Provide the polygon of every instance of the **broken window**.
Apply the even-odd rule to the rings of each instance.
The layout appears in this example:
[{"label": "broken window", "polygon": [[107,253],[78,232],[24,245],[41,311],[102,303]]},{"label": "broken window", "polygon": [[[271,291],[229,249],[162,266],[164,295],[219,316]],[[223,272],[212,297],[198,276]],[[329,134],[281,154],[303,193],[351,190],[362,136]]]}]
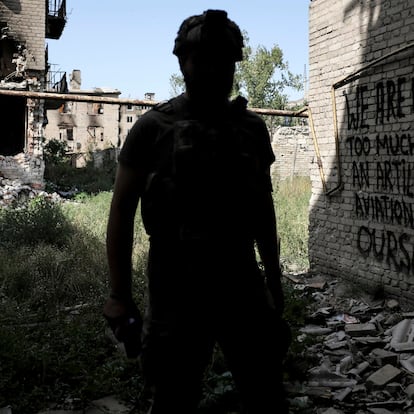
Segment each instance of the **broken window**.
[{"label": "broken window", "polygon": [[90,115],[96,115],[103,114],[104,112],[104,105],[100,103],[88,103],[88,108],[87,108],[89,116]]},{"label": "broken window", "polygon": [[90,137],[94,139],[95,137],[96,139],[96,128],[94,127],[89,126],[88,128],[87,126],[87,131]]},{"label": "broken window", "polygon": [[18,50],[17,43],[13,40],[6,37],[2,37],[5,35],[2,35],[0,41],[0,79],[4,79],[7,76],[13,74],[16,70],[16,63],[12,61],[15,60]]},{"label": "broken window", "polygon": [[1,119],[5,121],[2,124],[2,129],[0,137],[0,154],[6,156],[12,156],[24,151],[25,144],[26,114],[26,102],[25,98],[19,97],[0,96],[0,109]]},{"label": "broken window", "polygon": [[65,102],[59,107],[58,112],[61,113],[70,113],[72,112],[72,108],[73,104],[72,102]]}]

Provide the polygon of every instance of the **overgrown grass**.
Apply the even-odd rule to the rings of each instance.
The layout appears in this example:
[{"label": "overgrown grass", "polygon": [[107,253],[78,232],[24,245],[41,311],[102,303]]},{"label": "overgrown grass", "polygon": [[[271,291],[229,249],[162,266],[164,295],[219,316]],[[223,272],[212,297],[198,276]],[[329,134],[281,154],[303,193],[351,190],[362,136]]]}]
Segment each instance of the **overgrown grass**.
[{"label": "overgrown grass", "polygon": [[[15,210],[0,209],[0,407],[11,405],[14,414],[28,414],[33,413],[53,402],[67,408],[81,408],[93,399],[114,393],[121,395],[142,385],[142,381],[132,363],[122,358],[105,334],[106,325],[102,316],[102,307],[108,292],[108,274],[104,241],[105,230],[111,196],[109,192],[75,202],[55,205],[41,198],[31,201],[26,207]],[[133,276],[138,279],[135,284],[138,302],[142,299],[145,282],[142,276],[143,264]],[[145,258],[141,257],[140,263],[145,263]]]},{"label": "overgrown grass", "polygon": [[293,269],[303,271],[309,268],[308,251],[308,217],[309,201],[311,193],[311,183],[309,177],[296,177],[280,181],[274,181],[274,199],[277,218],[278,232],[281,242],[281,260],[283,265],[288,269]]},{"label": "overgrown grass", "polygon": [[[57,206],[40,198],[31,201],[24,209],[0,211],[0,407],[11,405],[14,414],[32,414],[54,402],[61,408],[84,408],[89,401],[111,394],[116,394],[137,405],[136,413],[144,412],[146,401],[136,401],[143,386],[138,365],[123,358],[105,335],[105,323],[101,313],[108,290],[105,238],[107,220],[112,192],[101,192],[94,196],[82,194],[72,201]],[[282,242],[282,260],[289,264],[297,263],[299,267],[307,267],[307,204],[311,188],[307,179],[296,179],[275,184],[275,201],[278,217],[278,229]],[[134,248],[134,295],[141,308],[146,283],[144,273],[148,243],[139,215],[137,215]],[[206,382],[209,388],[206,397],[222,401],[230,387],[227,373],[218,355]],[[295,318],[301,317],[295,311],[298,307],[293,295],[289,295],[288,306]]]}]

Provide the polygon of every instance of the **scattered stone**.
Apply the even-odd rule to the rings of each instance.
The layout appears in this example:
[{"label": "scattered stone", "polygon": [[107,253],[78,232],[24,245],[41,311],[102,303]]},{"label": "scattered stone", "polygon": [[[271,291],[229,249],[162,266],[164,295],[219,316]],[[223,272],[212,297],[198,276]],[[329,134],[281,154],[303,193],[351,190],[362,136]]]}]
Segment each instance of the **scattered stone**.
[{"label": "scattered stone", "polygon": [[325,412],[324,410],[322,414],[341,414],[344,412],[339,410],[338,410],[332,407],[328,408]]},{"label": "scattered stone", "polygon": [[394,413],[384,408],[377,408],[373,407],[375,408],[368,408],[368,410],[370,413],[377,414],[392,414]]},{"label": "scattered stone", "polygon": [[102,413],[109,414],[125,414],[130,413],[132,407],[128,407],[122,404],[113,396],[109,396],[98,400],[93,401],[92,403],[96,408],[100,409]]},{"label": "scattered stone", "polygon": [[389,300],[388,300],[386,304],[388,309],[393,310],[395,310],[399,308],[399,302],[397,300],[393,299]]},{"label": "scattered stone", "polygon": [[405,389],[405,392],[408,398],[412,400],[414,400],[414,384],[412,384],[408,385]]},{"label": "scattered stone", "polygon": [[391,382],[386,385],[386,391],[390,393],[392,396],[392,394],[396,394],[397,392],[401,391],[402,388],[400,383],[396,382]]},{"label": "scattered stone", "polygon": [[398,323],[392,330],[392,337],[390,345],[393,350],[398,351],[414,351],[414,340],[413,342],[414,332],[413,325],[414,319],[409,319],[407,318]]},{"label": "scattered stone", "polygon": [[405,359],[401,359],[400,362],[401,366],[409,372],[412,373],[414,373],[414,356],[410,356],[409,358]]},{"label": "scattered stone", "polygon": [[369,367],[369,363],[367,361],[363,361],[356,367],[350,370],[349,369],[348,375],[350,375],[353,377],[358,377]]},{"label": "scattered stone", "polygon": [[394,380],[401,374],[401,370],[389,364],[387,364],[369,376],[366,381],[367,385],[377,388],[382,387],[388,383]]},{"label": "scattered stone", "polygon": [[360,337],[373,335],[377,333],[377,329],[373,323],[364,323],[362,324],[351,324],[345,325],[345,332],[351,336],[354,337]]},{"label": "scattered stone", "polygon": [[333,395],[333,398],[334,400],[342,402],[348,395],[352,393],[352,389],[351,387],[347,387],[346,389],[340,390]]},{"label": "scattered stone", "polygon": [[[37,414],[82,414],[85,412],[83,411],[78,411],[80,410],[75,411],[71,410],[48,410],[40,412]],[[0,411],[0,414],[4,414],[2,413]],[[102,414],[102,413],[103,412],[99,413]],[[11,414],[11,410],[10,413]]]},{"label": "scattered stone", "polygon": [[331,350],[335,350],[346,347],[348,345],[348,341],[341,341],[339,342],[330,342],[325,344],[326,347]]},{"label": "scattered stone", "polygon": [[395,365],[398,363],[398,356],[397,354],[380,348],[376,348],[370,354],[377,364],[381,366],[388,364]]},{"label": "scattered stone", "polygon": [[52,202],[57,203],[62,202],[64,199],[57,193],[48,193],[42,190],[36,189],[28,185],[23,184],[20,180],[11,180],[0,177],[0,208],[9,208],[11,207],[16,208],[23,206],[30,200],[38,196],[44,197]]},{"label": "scattered stone", "polygon": [[309,325],[305,327],[300,329],[301,332],[305,334],[312,335],[324,335],[328,334],[332,332],[332,329],[318,326],[314,325]]},{"label": "scattered stone", "polygon": [[[317,342],[307,346],[305,341],[306,353],[319,359],[319,363],[309,370],[306,385],[301,394],[309,397],[310,405],[313,401],[313,412],[319,414],[342,412],[349,414],[381,414],[414,412],[414,386],[411,374],[414,374],[414,312],[403,312],[400,303],[394,300],[381,300],[371,301],[367,295],[363,299],[336,296],[336,283],[327,282],[324,291],[310,292],[306,289],[301,290],[302,294],[313,301],[308,310],[308,323],[301,331],[302,335],[315,336]],[[295,279],[294,283],[304,285],[299,275]]]}]

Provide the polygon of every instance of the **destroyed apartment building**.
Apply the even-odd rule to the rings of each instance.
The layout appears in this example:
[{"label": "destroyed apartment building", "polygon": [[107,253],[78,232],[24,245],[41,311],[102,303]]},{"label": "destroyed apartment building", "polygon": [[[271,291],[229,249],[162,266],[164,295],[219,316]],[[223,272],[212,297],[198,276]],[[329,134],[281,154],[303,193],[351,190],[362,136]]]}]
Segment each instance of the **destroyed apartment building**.
[{"label": "destroyed apartment building", "polygon": [[[42,133],[45,112],[50,102],[29,98],[25,96],[24,92],[42,92],[47,91],[62,92],[66,90],[65,74],[60,78],[56,78],[49,70],[46,44],[45,39],[59,39],[63,31],[66,21],[66,0],[2,0],[0,4],[0,115],[2,122],[2,127],[0,143],[0,175],[9,179],[18,179],[35,187],[42,187],[44,173]],[[10,92],[14,91],[23,92],[15,96]]]},{"label": "destroyed apartment building", "polygon": [[[81,89],[81,70],[73,70],[70,76],[69,89],[66,95],[68,99],[61,102],[58,108],[47,108],[44,132],[45,143],[51,140],[58,140],[66,144],[67,152],[70,156],[74,167],[83,167],[91,158],[96,166],[101,165],[104,154],[109,152],[110,156],[115,156],[123,144],[128,133],[137,119],[150,108],[150,103],[155,103],[153,94],[146,94],[145,101],[138,105],[134,101],[119,99],[121,92],[117,89],[102,87],[96,87],[92,89]],[[79,100],[71,101],[69,96],[73,96]]]}]

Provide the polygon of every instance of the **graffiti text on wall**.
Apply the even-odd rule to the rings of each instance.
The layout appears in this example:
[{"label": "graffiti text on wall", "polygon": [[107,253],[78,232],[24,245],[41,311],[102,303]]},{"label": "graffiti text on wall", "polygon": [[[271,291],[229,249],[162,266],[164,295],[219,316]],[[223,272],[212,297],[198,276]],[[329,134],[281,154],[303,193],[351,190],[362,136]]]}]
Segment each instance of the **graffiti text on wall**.
[{"label": "graffiti text on wall", "polygon": [[354,213],[356,218],[366,222],[358,228],[357,239],[357,248],[361,254],[373,257],[380,262],[384,261],[398,271],[414,274],[414,129],[412,129],[414,117],[414,78],[403,77],[382,80],[374,84],[362,84],[344,93],[347,113],[346,127],[348,132],[345,141],[348,164],[349,179],[354,193]]}]

